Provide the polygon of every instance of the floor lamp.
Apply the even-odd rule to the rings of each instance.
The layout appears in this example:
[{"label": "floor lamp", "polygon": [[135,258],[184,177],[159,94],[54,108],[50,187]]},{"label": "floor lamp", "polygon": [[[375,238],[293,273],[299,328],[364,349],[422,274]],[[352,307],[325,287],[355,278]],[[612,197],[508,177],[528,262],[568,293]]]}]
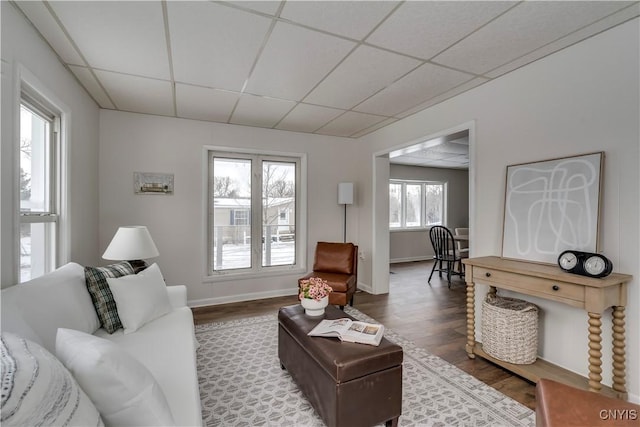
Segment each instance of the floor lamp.
[{"label": "floor lamp", "polygon": [[343,183],[338,183],[338,204],[344,205],[344,219],[343,238],[343,242],[346,242],[346,232],[347,220],[346,213],[347,205],[353,204],[354,196],[354,184],[350,182]]}]

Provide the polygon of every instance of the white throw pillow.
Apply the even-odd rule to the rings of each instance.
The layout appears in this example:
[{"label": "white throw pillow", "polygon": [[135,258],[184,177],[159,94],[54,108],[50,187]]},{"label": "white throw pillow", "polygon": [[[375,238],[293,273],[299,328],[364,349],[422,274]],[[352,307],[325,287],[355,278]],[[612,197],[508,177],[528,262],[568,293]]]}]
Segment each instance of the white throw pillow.
[{"label": "white throw pillow", "polygon": [[[84,268],[76,263],[69,263],[56,270],[26,282],[2,289],[2,330],[11,332],[29,339],[33,339],[33,332],[39,339],[35,341],[40,343],[52,354],[55,350],[55,343],[57,328],[61,327],[93,333],[101,326],[90,296],[86,286]],[[11,317],[14,312],[22,313],[23,323],[29,324],[30,330],[15,327],[20,326],[17,319]],[[13,307],[7,311],[7,306]]]},{"label": "white throw pillow", "polygon": [[155,263],[136,275],[123,276],[118,278],[107,278],[107,282],[115,300],[119,317],[123,326],[125,334],[133,332],[147,323],[171,311],[171,306],[165,282],[158,266]]},{"label": "white throw pillow", "polygon": [[2,371],[2,408],[0,422],[4,427],[13,426],[100,426],[104,425],[95,406],[63,364],[44,348],[37,344],[13,334],[4,332],[1,341]]},{"label": "white throw pillow", "polygon": [[58,357],[74,376],[82,388],[94,403],[107,426],[166,426],[175,424],[164,394],[150,372],[142,363],[110,341],[78,331],[60,328],[57,333],[56,350]]}]

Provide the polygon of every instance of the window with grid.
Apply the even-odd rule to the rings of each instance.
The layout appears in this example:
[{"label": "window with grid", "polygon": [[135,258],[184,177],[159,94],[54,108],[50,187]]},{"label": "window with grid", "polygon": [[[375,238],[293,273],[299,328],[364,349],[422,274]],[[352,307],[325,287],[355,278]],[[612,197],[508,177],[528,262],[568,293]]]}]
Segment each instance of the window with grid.
[{"label": "window with grid", "polygon": [[20,264],[20,282],[25,282],[55,269],[58,244],[59,227],[59,143],[58,139],[60,118],[47,106],[23,92],[20,103],[19,178],[20,210],[19,254]]},{"label": "window with grid", "polygon": [[391,230],[427,228],[434,225],[442,225],[444,221],[445,209],[446,183],[441,182],[391,180],[389,186],[389,225]]},{"label": "window with grid", "polygon": [[247,274],[286,270],[302,267],[297,251],[301,244],[297,226],[299,219],[301,159],[296,157],[210,151],[208,155],[209,182],[208,197],[208,275]]}]

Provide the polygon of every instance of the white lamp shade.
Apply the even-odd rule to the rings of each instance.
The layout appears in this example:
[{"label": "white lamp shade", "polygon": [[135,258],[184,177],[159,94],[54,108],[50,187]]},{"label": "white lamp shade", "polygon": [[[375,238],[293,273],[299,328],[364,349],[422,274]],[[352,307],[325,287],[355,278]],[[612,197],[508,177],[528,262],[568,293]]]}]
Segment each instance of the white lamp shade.
[{"label": "white lamp shade", "polygon": [[338,183],[338,204],[342,204],[349,205],[353,204],[354,196],[354,184],[350,182],[343,183]]},{"label": "white lamp shade", "polygon": [[103,255],[103,258],[109,260],[140,260],[159,256],[159,253],[146,226],[123,226],[118,229],[112,240]]}]

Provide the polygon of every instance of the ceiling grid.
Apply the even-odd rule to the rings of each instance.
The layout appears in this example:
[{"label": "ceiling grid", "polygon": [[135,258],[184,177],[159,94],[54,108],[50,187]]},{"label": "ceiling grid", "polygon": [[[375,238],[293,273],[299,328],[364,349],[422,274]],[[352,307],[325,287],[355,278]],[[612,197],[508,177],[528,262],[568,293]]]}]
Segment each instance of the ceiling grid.
[{"label": "ceiling grid", "polygon": [[[313,1],[259,1],[206,2],[162,0],[141,2],[123,1],[96,2],[14,1],[101,108],[329,135],[356,138],[422,110],[640,15],[638,1]],[[458,149],[459,141],[446,145]]]}]

